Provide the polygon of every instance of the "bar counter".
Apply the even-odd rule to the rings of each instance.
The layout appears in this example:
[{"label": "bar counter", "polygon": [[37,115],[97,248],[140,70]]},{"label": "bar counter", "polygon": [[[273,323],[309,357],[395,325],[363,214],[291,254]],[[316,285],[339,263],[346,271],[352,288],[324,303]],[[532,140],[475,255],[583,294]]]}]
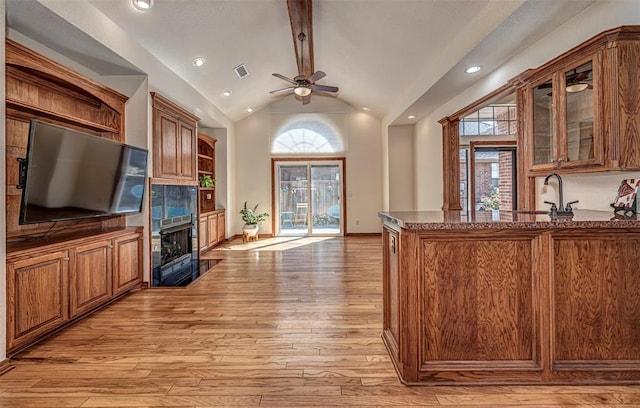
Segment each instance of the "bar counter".
[{"label": "bar counter", "polygon": [[383,339],[402,382],[409,385],[424,384],[615,384],[640,383],[640,220],[604,211],[576,210],[573,217],[551,217],[545,213],[511,212],[479,212],[471,216],[458,212],[383,212],[383,284],[384,306]]}]

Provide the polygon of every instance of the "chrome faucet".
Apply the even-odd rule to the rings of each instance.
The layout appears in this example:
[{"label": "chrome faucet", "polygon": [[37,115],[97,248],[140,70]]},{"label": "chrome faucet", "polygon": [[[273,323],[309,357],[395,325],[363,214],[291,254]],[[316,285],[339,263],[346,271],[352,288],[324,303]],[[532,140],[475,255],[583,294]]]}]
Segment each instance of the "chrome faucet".
[{"label": "chrome faucet", "polygon": [[563,187],[562,180],[559,174],[555,173],[552,173],[545,177],[544,184],[545,186],[549,184],[549,179],[556,176],[558,183],[559,206],[556,206],[556,203],[547,201],[544,202],[551,205],[550,214],[552,216],[564,216],[573,215],[572,205],[578,202],[578,200],[567,203],[566,208],[564,205],[563,191]]}]

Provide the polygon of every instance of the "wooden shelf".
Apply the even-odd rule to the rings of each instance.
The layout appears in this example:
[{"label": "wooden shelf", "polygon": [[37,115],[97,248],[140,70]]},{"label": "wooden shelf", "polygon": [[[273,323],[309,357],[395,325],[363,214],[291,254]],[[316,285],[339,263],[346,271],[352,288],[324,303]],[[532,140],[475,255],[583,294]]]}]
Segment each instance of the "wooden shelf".
[{"label": "wooden shelf", "polygon": [[[216,140],[202,134],[199,134],[197,143],[198,149],[197,159],[198,169],[198,177],[205,175],[208,175],[215,180],[215,144]],[[215,184],[213,188],[199,187],[198,191],[199,213],[202,214],[208,213],[216,210]]]}]

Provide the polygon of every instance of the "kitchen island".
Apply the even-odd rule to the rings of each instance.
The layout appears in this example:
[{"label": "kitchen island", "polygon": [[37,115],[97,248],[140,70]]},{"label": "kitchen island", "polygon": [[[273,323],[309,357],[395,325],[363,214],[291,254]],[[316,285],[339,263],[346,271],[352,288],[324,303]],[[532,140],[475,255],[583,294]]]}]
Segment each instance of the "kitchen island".
[{"label": "kitchen island", "polygon": [[576,210],[572,218],[553,218],[544,213],[506,212],[479,212],[470,217],[458,211],[440,212],[387,212],[378,214],[383,220],[383,285],[384,307],[383,339],[402,382],[408,384],[571,384],[640,383],[640,219],[616,216],[612,212]]}]

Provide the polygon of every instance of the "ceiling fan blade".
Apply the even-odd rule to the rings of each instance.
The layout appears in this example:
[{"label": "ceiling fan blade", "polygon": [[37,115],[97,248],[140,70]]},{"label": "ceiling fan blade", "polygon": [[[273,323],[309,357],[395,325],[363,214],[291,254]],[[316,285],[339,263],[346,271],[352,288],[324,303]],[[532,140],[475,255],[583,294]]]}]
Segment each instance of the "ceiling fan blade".
[{"label": "ceiling fan blade", "polygon": [[269,93],[272,94],[288,91],[292,91],[295,87],[286,87],[288,88],[284,88],[270,91]]},{"label": "ceiling fan blade", "polygon": [[308,78],[306,79],[312,84],[325,77],[327,75],[322,71],[317,71],[314,73]]},{"label": "ceiling fan blade", "polygon": [[333,93],[338,92],[339,88],[334,86],[331,86],[321,85],[312,84],[308,86],[313,90],[318,91],[331,92]]},{"label": "ceiling fan blade", "polygon": [[272,75],[283,80],[291,83],[295,85],[297,85],[299,84],[295,81],[282,75],[277,73],[273,73]]}]

